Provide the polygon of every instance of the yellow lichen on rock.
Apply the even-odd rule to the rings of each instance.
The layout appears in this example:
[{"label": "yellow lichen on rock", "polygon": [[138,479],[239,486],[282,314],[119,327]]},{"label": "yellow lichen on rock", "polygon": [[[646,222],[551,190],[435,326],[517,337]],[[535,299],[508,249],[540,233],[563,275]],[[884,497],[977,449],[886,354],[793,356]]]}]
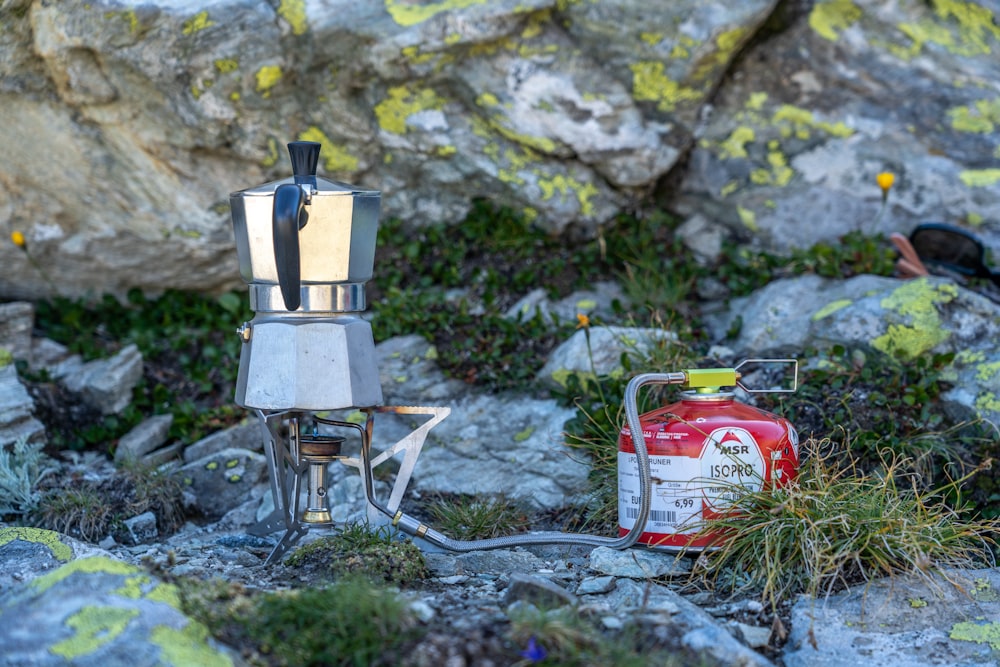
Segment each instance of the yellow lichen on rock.
[{"label": "yellow lichen on rock", "polygon": [[666,76],[664,62],[643,61],[629,65],[633,75],[633,97],[639,101],[646,101],[657,102],[657,108],[662,111],[675,111],[678,105],[687,102],[698,102],[704,97],[703,93],[695,89],[682,85]]},{"label": "yellow lichen on rock", "polygon": [[73,549],[63,541],[58,533],[48,530],[30,527],[8,527],[0,529],[0,547],[13,541],[18,540],[39,544],[48,548],[54,557],[61,562],[69,562],[73,557]]},{"label": "yellow lichen on rock", "polygon": [[385,0],[385,8],[392,18],[398,25],[406,27],[417,25],[430,19],[441,13],[450,11],[463,9],[477,5],[485,4],[488,0],[440,0],[436,2],[413,3],[409,0]]},{"label": "yellow lichen on rock", "polygon": [[926,277],[906,282],[881,301],[881,307],[909,318],[909,324],[890,324],[886,333],[873,340],[872,344],[876,349],[891,354],[899,353],[908,358],[913,358],[929,351],[947,339],[949,335],[942,327],[937,305],[950,302],[957,296],[957,288],[952,284],[932,284]]},{"label": "yellow lichen on rock", "polygon": [[125,629],[130,621],[140,614],[140,610],[109,606],[87,606],[65,620],[66,625],[74,630],[75,635],[65,640],[56,643],[49,647],[50,652],[69,660],[89,654],[118,637]]},{"label": "yellow lichen on rock", "polygon": [[298,139],[302,141],[313,141],[321,144],[321,153],[325,170],[329,172],[353,172],[359,169],[359,159],[347,152],[345,148],[336,144],[317,127],[311,126],[304,131],[300,133]]},{"label": "yellow lichen on rock", "polygon": [[862,15],[862,11],[852,0],[828,0],[815,4],[810,13],[808,21],[810,27],[823,38],[832,41],[837,41],[841,32],[848,28],[859,20]]},{"label": "yellow lichen on rock", "polygon": [[401,135],[407,132],[407,118],[420,111],[431,109],[439,110],[444,106],[445,100],[437,95],[432,89],[426,88],[418,90],[412,90],[406,84],[388,89],[388,96],[376,105],[375,110],[376,117],[381,128],[388,132]]}]

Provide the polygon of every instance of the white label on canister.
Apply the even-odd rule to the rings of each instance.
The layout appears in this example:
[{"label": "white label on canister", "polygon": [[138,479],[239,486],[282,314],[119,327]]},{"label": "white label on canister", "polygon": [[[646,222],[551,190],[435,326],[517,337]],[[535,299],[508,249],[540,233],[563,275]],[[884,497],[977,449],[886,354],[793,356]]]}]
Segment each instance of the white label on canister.
[{"label": "white label on canister", "polygon": [[715,510],[723,510],[731,506],[741,494],[747,491],[756,491],[762,488],[765,477],[765,462],[759,446],[750,432],[740,427],[724,427],[712,431],[706,439],[702,451],[700,465],[700,473],[703,496],[710,507]]},{"label": "white label on canister", "polygon": [[[701,462],[697,459],[684,456],[672,456],[650,455],[649,459],[652,482],[652,495],[650,499],[650,512],[644,531],[652,533],[689,533],[697,530],[696,522],[701,518],[702,506],[702,495],[700,489],[704,482],[698,481],[701,476]],[[619,526],[626,530],[632,530],[639,513],[640,484],[637,457],[636,453],[618,452]]]}]

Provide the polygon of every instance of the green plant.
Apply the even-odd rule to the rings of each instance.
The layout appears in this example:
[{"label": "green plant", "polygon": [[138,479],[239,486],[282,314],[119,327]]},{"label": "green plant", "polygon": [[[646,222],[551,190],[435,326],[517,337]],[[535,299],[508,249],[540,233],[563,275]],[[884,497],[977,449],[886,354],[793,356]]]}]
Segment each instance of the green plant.
[{"label": "green plant", "polygon": [[287,665],[353,665],[360,667],[376,663],[391,664],[398,655],[393,653],[407,640],[414,636],[415,623],[409,614],[406,603],[392,592],[377,588],[361,579],[348,579],[336,584],[328,590],[306,589],[292,592],[265,594],[254,607],[255,617],[246,621],[246,627],[260,637],[261,645]]},{"label": "green plant", "polygon": [[977,446],[985,434],[969,425],[955,426],[947,416],[947,411],[939,404],[939,397],[946,387],[943,375],[954,354],[937,354],[903,360],[872,350],[836,345],[818,363],[804,373],[798,389],[793,395],[761,395],[758,404],[788,417],[803,435],[831,439],[837,448],[857,458],[862,468],[870,463],[878,465],[882,449],[888,449],[906,458],[924,462],[929,484],[942,483],[939,471],[948,471],[953,465],[975,465]]},{"label": "green plant", "polygon": [[30,443],[24,438],[20,438],[9,448],[0,444],[0,517],[7,515],[22,515],[31,513],[37,507],[41,497],[38,485],[45,477],[54,471],[53,462],[43,452],[43,445],[39,443]]},{"label": "green plant", "polygon": [[380,587],[363,578],[348,577],[330,586],[255,594],[227,583],[184,580],[178,582],[182,607],[189,614],[206,625],[214,635],[232,646],[237,646],[257,664],[300,666],[385,666],[399,664],[406,647],[417,641],[422,633],[405,600],[392,591]]},{"label": "green plant", "polygon": [[32,516],[34,522],[46,528],[78,537],[86,541],[95,543],[108,535],[111,529],[113,513],[105,498],[93,484],[86,484],[78,487],[46,493],[40,500],[39,504]]},{"label": "green plant", "polygon": [[233,423],[242,413],[230,403],[238,366],[240,342],[234,332],[250,309],[246,293],[227,293],[214,297],[171,289],[152,300],[136,289],[130,291],[124,303],[109,295],[96,302],[59,297],[36,304],[36,325],[42,334],[65,345],[88,360],[109,356],[126,344],[136,343],[145,361],[145,375],[134,391],[132,404],[121,415],[93,416],[75,424],[71,432],[63,433],[58,426],[58,414],[52,419],[56,444],[74,449],[82,449],[106,446],[135,426],[146,416],[168,412],[175,415],[169,436],[187,443],[196,440],[212,429]]},{"label": "green plant", "polygon": [[183,524],[182,491],[180,483],[169,473],[146,464],[128,463],[110,477],[97,481],[82,479],[69,479],[59,487],[45,489],[30,517],[34,523],[50,529],[76,536],[95,543],[110,534],[122,538],[123,522],[140,514],[151,511],[156,516],[158,529],[163,534],[173,533]]},{"label": "green plant", "polygon": [[426,562],[420,549],[410,541],[401,538],[388,526],[373,527],[365,523],[347,524],[340,533],[323,537],[299,547],[286,558],[285,563],[290,567],[319,570],[334,578],[347,575],[362,576],[377,582],[383,582],[401,585],[428,577]]},{"label": "green plant", "polygon": [[[993,536],[1000,527],[1000,520],[969,519],[945,500],[952,488],[966,482],[968,476],[939,489],[923,490],[907,460],[887,454],[881,470],[863,474],[840,458],[808,455],[797,478],[777,488],[754,491],[741,490],[730,514],[705,521],[697,536],[720,535],[714,546],[701,554],[695,576],[716,586],[757,591],[774,608],[800,591],[815,596],[836,590],[845,585],[906,572],[925,573],[944,567],[974,567],[992,564]],[[823,443],[803,443],[819,452],[826,448]]]},{"label": "green plant", "polygon": [[500,493],[492,498],[473,496],[439,496],[428,505],[427,510],[432,517],[438,529],[456,539],[465,540],[488,539],[508,535],[526,530],[530,521],[523,508]]}]

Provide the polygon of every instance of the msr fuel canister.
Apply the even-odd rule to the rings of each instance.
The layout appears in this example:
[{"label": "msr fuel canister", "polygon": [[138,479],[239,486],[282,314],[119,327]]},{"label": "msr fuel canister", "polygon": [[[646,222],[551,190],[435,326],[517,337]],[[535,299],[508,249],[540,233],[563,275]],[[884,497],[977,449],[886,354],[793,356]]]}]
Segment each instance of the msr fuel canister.
[{"label": "msr fuel canister", "polygon": [[[797,365],[794,360],[747,360],[734,369],[697,369],[651,377],[650,383],[679,384],[680,373],[686,389],[680,401],[629,419],[629,424],[640,423],[648,454],[650,486],[648,520],[637,542],[671,550],[699,550],[719,540],[718,534],[699,534],[704,521],[728,513],[741,494],[784,483],[797,475],[799,464],[798,433],[787,419],[736,401],[731,387],[739,386],[749,392],[772,391],[795,391],[791,389],[751,390],[742,385],[738,368],[748,363],[791,363]],[[641,515],[642,481],[630,426],[626,425],[620,433],[618,459],[619,535],[628,533]],[[635,407],[626,402],[626,411]]]}]

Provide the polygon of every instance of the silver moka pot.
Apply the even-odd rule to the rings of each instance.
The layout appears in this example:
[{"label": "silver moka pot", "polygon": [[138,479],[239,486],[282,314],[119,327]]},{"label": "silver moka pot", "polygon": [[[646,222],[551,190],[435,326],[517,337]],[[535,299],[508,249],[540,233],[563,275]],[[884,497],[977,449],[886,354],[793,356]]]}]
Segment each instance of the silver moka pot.
[{"label": "silver moka pot", "polygon": [[366,308],[364,285],[372,277],[381,195],[379,191],[363,189],[315,176],[321,144],[310,142],[293,142],[288,145],[294,176],[230,194],[230,204],[241,277],[249,284],[251,309],[257,314],[238,331],[243,341],[235,400],[240,406],[265,410],[324,410],[381,405],[382,397],[370,324],[357,315]]}]

